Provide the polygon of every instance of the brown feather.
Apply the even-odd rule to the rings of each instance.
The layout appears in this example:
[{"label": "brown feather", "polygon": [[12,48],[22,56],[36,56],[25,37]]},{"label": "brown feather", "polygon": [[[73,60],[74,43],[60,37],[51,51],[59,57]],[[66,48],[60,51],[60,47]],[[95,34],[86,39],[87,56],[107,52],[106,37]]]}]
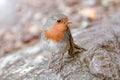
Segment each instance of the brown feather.
[{"label": "brown feather", "polygon": [[87,51],[85,50],[87,49],[80,47],[74,43],[73,38],[72,36],[69,28],[67,28],[66,33],[70,46],[69,51],[68,49],[68,54],[72,56],[74,56],[75,53],[79,51],[79,52],[83,51]]}]

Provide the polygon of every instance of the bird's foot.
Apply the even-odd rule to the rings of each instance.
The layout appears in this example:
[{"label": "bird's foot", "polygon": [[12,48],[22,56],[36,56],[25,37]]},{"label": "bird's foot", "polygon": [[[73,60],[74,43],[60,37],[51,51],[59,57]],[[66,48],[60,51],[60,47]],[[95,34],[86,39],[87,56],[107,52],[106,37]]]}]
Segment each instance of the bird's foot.
[{"label": "bird's foot", "polygon": [[55,68],[55,70],[57,73],[61,71],[64,65],[62,62],[58,67]]}]

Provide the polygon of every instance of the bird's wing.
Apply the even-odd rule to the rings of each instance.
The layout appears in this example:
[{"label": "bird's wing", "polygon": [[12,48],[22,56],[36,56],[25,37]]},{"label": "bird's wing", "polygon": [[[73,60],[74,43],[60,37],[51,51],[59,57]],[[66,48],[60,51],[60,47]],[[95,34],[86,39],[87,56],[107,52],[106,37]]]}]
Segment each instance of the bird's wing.
[{"label": "bird's wing", "polygon": [[68,26],[67,29],[65,33],[65,35],[66,35],[69,42],[70,47],[68,51],[68,54],[72,56],[74,53],[74,45],[73,38],[71,34],[71,32]]},{"label": "bird's wing", "polygon": [[74,53],[84,51],[86,51],[86,49],[82,47],[80,47],[74,43],[73,36],[72,38],[71,32],[69,28],[70,27],[68,27],[65,34],[67,35],[67,38],[69,42],[70,46],[69,51],[68,49],[68,54],[72,56],[74,56]]}]

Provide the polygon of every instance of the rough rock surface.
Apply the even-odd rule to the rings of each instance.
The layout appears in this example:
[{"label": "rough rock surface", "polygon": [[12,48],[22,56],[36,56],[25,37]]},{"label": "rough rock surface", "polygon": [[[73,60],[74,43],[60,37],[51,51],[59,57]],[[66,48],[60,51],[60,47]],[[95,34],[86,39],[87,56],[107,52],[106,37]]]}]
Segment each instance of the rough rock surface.
[{"label": "rough rock surface", "polygon": [[[51,69],[47,70],[46,68],[50,53],[42,49],[41,45],[38,44],[25,49],[20,50],[15,52],[12,54],[0,58],[0,80],[120,80],[120,28],[120,24],[108,22],[108,23],[106,26],[104,23],[100,23],[96,24],[96,26],[90,28],[82,31],[83,30],[77,29],[73,29],[72,31],[74,38],[74,39],[77,44],[82,46],[86,48],[88,50],[87,51],[80,53],[74,57],[74,59],[70,61],[65,61],[65,64],[63,69],[58,73],[55,71]],[[54,55],[51,65],[53,67],[57,66],[58,62],[59,58],[58,60],[59,55]]]}]

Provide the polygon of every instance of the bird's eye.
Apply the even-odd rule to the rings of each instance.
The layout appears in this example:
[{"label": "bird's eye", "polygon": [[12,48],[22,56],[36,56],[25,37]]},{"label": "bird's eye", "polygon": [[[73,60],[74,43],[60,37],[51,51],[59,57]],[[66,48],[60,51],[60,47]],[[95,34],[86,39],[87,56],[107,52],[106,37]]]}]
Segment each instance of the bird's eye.
[{"label": "bird's eye", "polygon": [[58,23],[62,22],[60,21],[62,20],[57,20]]}]

